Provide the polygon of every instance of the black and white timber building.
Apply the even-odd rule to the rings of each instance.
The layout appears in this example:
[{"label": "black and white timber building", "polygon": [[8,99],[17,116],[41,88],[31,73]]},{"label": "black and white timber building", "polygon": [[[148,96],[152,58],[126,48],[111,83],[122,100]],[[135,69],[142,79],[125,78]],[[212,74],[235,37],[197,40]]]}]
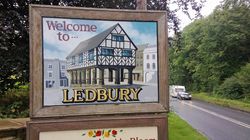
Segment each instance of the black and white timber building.
[{"label": "black and white timber building", "polygon": [[128,84],[133,84],[132,73],[133,75],[133,70],[136,66],[136,55],[137,47],[132,41],[127,34],[123,29],[119,23],[118,23],[113,26],[91,38],[81,42],[79,44],[66,58],[67,62],[67,71],[69,72],[71,79],[71,84],[95,84],[104,85],[104,70],[108,70],[108,81],[113,83],[113,76],[114,78],[114,83],[119,84],[124,81],[125,76],[124,74],[124,70],[128,71],[127,72],[127,78]]}]

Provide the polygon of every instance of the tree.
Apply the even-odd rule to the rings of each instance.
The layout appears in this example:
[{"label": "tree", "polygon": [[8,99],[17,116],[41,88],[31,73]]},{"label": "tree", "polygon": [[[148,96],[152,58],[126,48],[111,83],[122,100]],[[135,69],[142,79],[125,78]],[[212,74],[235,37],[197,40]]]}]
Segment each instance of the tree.
[{"label": "tree", "polygon": [[240,71],[235,73],[235,74],[228,78],[223,82],[218,89],[217,93],[225,97],[233,99],[239,99],[244,98],[249,100],[250,98],[250,63],[247,63],[245,66],[241,67]]},{"label": "tree", "polygon": [[[210,92],[216,90],[223,81],[227,78],[231,77],[234,73],[239,71],[241,66],[245,65],[246,63],[250,61],[250,50],[249,46],[250,42],[250,13],[249,2],[241,1],[231,0],[227,0],[210,15],[206,18],[201,19],[196,21],[185,27],[181,35],[182,37],[181,45],[178,50],[181,51],[177,54],[173,54],[173,60],[169,62],[176,64],[179,69],[178,71],[178,75],[191,75],[191,83],[185,82],[186,86],[190,87],[194,90],[199,90],[206,91]],[[181,63],[174,63],[179,60],[182,60]],[[236,3],[236,4],[232,6],[232,3]],[[184,72],[186,73],[179,73]]]},{"label": "tree", "polygon": [[[38,4],[51,5],[70,6],[87,7],[104,8],[127,9],[136,9],[136,0],[1,0],[0,5],[0,64],[0,94],[5,92],[7,89],[12,88],[17,84],[23,84],[28,82],[29,76],[29,45],[28,6],[30,4]],[[199,12],[200,12],[202,6],[202,2],[197,2],[194,0],[190,1],[182,0],[148,0],[147,3],[148,3],[147,8],[153,10],[167,10],[169,18],[170,28],[175,30],[176,34],[178,31],[179,19],[177,18],[176,13],[179,9],[188,14],[187,10],[191,8],[196,11],[195,17],[200,16]],[[170,10],[169,5],[174,4],[178,6],[178,8]]]},{"label": "tree", "polygon": [[[28,24],[27,19],[28,11],[23,9],[28,8],[24,2],[20,2],[18,6],[14,4],[7,6],[8,1],[0,4],[1,8],[0,19],[0,76],[0,93],[2,93],[9,88],[13,88],[16,83],[20,83],[20,84],[24,83],[28,81],[28,76],[29,70],[28,68],[29,60],[28,56],[29,52],[28,41]],[[9,10],[3,10],[7,8]]]}]

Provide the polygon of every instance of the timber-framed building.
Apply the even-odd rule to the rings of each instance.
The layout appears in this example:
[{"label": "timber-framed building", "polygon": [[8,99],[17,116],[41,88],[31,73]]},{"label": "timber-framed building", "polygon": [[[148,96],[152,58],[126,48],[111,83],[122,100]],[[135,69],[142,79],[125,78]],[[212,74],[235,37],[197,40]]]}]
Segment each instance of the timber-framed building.
[{"label": "timber-framed building", "polygon": [[80,42],[78,46],[66,57],[67,63],[67,71],[69,72],[71,79],[71,84],[96,84],[103,85],[105,84],[104,75],[104,70],[108,70],[108,82],[114,82],[114,84],[119,84],[125,80],[124,70],[128,71],[127,72],[127,80],[128,84],[133,84],[132,73],[133,75],[133,70],[136,66],[136,55],[137,47],[132,41],[124,30],[119,23],[118,23],[113,26],[93,37],[84,41]]}]

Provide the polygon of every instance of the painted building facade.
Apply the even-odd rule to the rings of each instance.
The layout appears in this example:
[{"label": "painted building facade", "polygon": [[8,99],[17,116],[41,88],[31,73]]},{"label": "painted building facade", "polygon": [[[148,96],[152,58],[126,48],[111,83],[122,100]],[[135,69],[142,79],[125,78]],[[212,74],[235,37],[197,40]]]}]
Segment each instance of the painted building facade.
[{"label": "painted building facade", "polygon": [[157,83],[158,81],[157,68],[158,70],[157,61],[158,63],[157,58],[158,60],[157,55],[157,47],[155,46],[151,46],[149,47],[145,49],[144,48],[143,54],[144,62],[143,60],[144,79],[144,83]]},{"label": "painted building facade", "polygon": [[66,61],[61,60],[57,59],[44,59],[44,88],[52,88],[67,87],[69,86],[68,81],[66,66]]},{"label": "painted building facade", "polygon": [[125,69],[128,73],[127,78],[128,84],[133,84],[132,74],[133,76],[133,70],[136,66],[136,54],[137,48],[127,34],[123,29],[119,23],[113,26],[93,37],[84,41],[80,42],[78,46],[66,57],[67,63],[67,70],[70,74],[71,80],[70,80],[72,84],[95,84],[104,85],[104,70],[108,71],[108,81],[117,84],[124,81],[125,77],[124,72]]},{"label": "painted building facade", "polygon": [[146,48],[150,45],[148,44],[141,44],[143,45],[138,45],[138,49],[136,53],[136,68],[134,70],[133,74],[133,78],[135,81],[139,81],[143,82],[144,78],[144,69],[143,71],[144,67],[143,69],[144,58],[143,53],[145,48]]}]

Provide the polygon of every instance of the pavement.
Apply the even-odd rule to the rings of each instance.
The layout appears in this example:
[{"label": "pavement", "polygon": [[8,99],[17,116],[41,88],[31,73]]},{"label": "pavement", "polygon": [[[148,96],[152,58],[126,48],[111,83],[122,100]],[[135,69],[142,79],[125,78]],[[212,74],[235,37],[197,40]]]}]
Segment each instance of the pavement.
[{"label": "pavement", "polygon": [[224,107],[223,107],[200,101],[194,100],[188,101],[190,100],[179,100],[175,98],[170,98],[170,109],[172,110],[191,125],[194,128],[211,140],[250,140],[250,113],[240,111]]}]

